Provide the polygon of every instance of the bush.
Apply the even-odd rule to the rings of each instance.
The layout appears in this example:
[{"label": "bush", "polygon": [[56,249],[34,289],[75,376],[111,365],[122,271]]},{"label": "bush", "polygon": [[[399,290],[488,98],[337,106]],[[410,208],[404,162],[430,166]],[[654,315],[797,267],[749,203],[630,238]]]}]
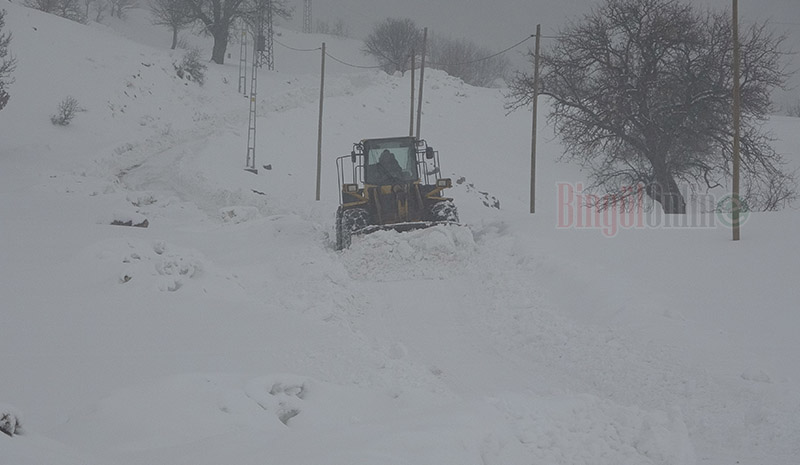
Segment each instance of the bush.
[{"label": "bush", "polygon": [[0,404],[0,432],[10,436],[18,435],[22,434],[22,425],[17,414],[13,410],[10,406]]},{"label": "bush", "polygon": [[418,55],[421,51],[422,35],[418,26],[410,19],[397,19],[389,18],[376,25],[364,42],[363,52],[374,57],[386,73],[393,74],[398,71],[404,73],[410,66],[412,52]]},{"label": "bush", "polygon": [[8,34],[2,32],[5,25],[5,10],[0,10],[0,109],[4,108],[10,97],[5,87],[14,82],[11,74],[14,70],[16,62],[13,56],[9,55],[8,46],[12,38],[10,33]]},{"label": "bush", "polygon": [[510,65],[507,57],[501,54],[497,54],[487,49],[481,47],[466,39],[457,40],[435,36],[431,38],[430,55],[430,66],[445,71],[450,75],[461,79],[468,84],[480,87],[489,87],[494,85],[498,82],[505,79]]},{"label": "bush", "polygon": [[81,6],[80,0],[25,0],[24,5],[48,13],[54,14],[80,23],[85,23],[87,19],[85,14]]},{"label": "bush", "polygon": [[67,126],[79,111],[85,111],[74,97],[69,96],[62,100],[58,106],[57,113],[51,116],[51,123],[55,125]]},{"label": "bush", "polygon": [[796,101],[787,105],[786,112],[788,116],[796,117],[800,117],[800,99],[797,99]]},{"label": "bush", "polygon": [[204,83],[207,65],[201,61],[201,55],[198,49],[190,49],[184,56],[180,63],[173,63],[177,74],[181,79],[185,79],[196,82],[202,86]]}]

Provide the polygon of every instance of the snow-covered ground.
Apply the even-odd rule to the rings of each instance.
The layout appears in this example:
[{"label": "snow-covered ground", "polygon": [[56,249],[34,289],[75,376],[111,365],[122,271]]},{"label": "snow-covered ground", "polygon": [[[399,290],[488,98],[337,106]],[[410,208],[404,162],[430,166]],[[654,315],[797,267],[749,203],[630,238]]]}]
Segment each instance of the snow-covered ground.
[{"label": "snow-covered ground", "polygon": [[[18,64],[9,104],[0,114],[0,413],[13,412],[21,420],[23,435],[0,435],[0,464],[467,464],[711,464],[796,465],[800,460],[800,347],[798,211],[750,215],[737,244],[724,226],[622,229],[609,238],[599,229],[558,229],[557,183],[580,183],[586,177],[574,167],[554,161],[562,150],[550,127],[540,128],[537,214],[528,214],[529,112],[505,113],[502,90],[473,88],[434,70],[426,72],[422,135],[440,151],[445,173],[460,181],[451,191],[466,227],[439,227],[406,233],[380,232],[355,240],[349,251],[332,250],[333,216],[338,200],[334,160],[361,138],[404,134],[408,127],[408,80],[327,60],[321,201],[314,202],[320,55],[276,46],[276,72],[259,72],[257,166],[272,165],[255,175],[245,172],[249,101],[238,93],[238,43],[225,66],[210,65],[204,87],[176,77],[173,65],[184,51],[168,51],[169,32],[149,25],[144,10],[133,11],[127,23],[80,25],[8,2],[3,4]],[[281,30],[280,42],[304,50],[326,42],[330,53],[348,64],[372,65],[353,41]],[[778,149],[797,165],[800,119],[773,118]],[[66,128],[49,123],[58,103],[69,94],[84,108]],[[145,220],[149,228],[112,226],[111,221]],[[186,36],[186,40],[208,51],[208,39]]]}]

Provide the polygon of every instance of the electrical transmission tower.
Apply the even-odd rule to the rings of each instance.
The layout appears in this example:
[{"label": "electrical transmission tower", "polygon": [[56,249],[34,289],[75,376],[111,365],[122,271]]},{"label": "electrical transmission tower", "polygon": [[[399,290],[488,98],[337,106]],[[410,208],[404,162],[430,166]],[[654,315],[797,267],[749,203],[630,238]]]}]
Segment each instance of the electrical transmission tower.
[{"label": "electrical transmission tower", "polygon": [[[258,173],[255,163],[256,133],[256,118],[257,84],[258,60],[254,58],[251,73],[250,102],[249,107],[249,118],[248,139],[246,163],[245,170],[256,174]],[[254,46],[254,55],[258,57],[258,40]]]},{"label": "electrical transmission tower", "polygon": [[272,0],[261,0],[259,3],[258,25],[257,29],[256,48],[257,51],[255,61],[258,67],[262,67],[266,63],[268,70],[274,70],[274,55],[273,51],[274,47],[273,12],[272,4]]},{"label": "electrical transmission tower", "polygon": [[239,71],[239,83],[238,91],[247,97],[246,79],[247,63],[247,34],[246,27],[243,27],[241,31],[240,48]]},{"label": "electrical transmission tower", "polygon": [[312,33],[312,19],[311,0],[304,0],[303,25],[303,33]]}]

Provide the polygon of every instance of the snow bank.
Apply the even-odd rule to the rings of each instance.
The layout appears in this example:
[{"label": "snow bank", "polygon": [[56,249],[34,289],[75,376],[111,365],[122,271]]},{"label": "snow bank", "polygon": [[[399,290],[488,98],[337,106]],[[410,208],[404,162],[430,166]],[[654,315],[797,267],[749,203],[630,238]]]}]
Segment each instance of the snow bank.
[{"label": "snow bank", "polygon": [[693,446],[686,426],[679,411],[661,412],[657,411],[647,412],[634,407],[627,407],[589,395],[549,397],[535,399],[510,394],[494,401],[506,413],[518,427],[518,439],[529,448],[533,462],[584,465],[648,464],[669,465],[690,465],[696,463]]},{"label": "snow bank", "polygon": [[444,278],[458,274],[463,271],[475,251],[475,243],[470,228],[463,226],[436,226],[407,232],[381,231],[353,238],[351,248],[342,254],[343,261],[351,276],[355,279],[382,281],[402,281],[418,279],[435,279]]}]

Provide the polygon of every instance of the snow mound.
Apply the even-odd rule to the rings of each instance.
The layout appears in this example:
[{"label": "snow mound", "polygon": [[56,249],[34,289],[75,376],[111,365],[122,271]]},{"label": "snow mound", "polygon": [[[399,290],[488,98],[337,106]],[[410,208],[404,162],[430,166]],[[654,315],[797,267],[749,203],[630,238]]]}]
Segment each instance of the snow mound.
[{"label": "snow mound", "polygon": [[164,241],[149,241],[133,238],[118,238],[104,241],[91,247],[80,259],[95,262],[91,268],[98,273],[97,280],[108,281],[112,275],[118,284],[134,287],[138,291],[149,291],[155,289],[167,292],[177,291],[190,283],[203,277],[208,267],[207,260],[199,251],[176,247]]},{"label": "snow mound", "polygon": [[401,281],[415,279],[442,279],[458,274],[464,270],[474,254],[476,246],[471,230],[467,227],[452,225],[443,225],[412,231],[399,233],[395,231],[378,231],[364,236],[354,237],[351,247],[342,256],[346,268],[352,278],[362,280],[387,281]]},{"label": "snow mound", "polygon": [[243,223],[257,218],[259,214],[259,208],[247,206],[233,206],[219,209],[223,222],[235,224]]},{"label": "snow mound", "polygon": [[391,393],[329,383],[293,374],[275,374],[252,378],[244,375],[198,374],[168,376],[118,391],[70,419],[59,440],[81,449],[102,443],[110,450],[125,454],[143,453],[157,461],[168,456],[185,458],[185,463],[196,463],[210,453],[221,460],[244,444],[257,449],[256,455],[274,463],[314,464],[323,456],[328,464],[374,463],[417,464],[421,455],[429,463],[512,465],[527,463],[524,447],[505,424],[502,412],[482,400],[434,407],[421,400],[416,392]]},{"label": "snow mound", "polygon": [[644,411],[638,408],[625,406],[587,394],[576,396],[534,399],[517,397],[512,394],[497,402],[497,407],[507,412],[519,428],[519,440],[529,448],[534,463],[584,465],[654,464],[663,465],[690,465],[697,462],[687,428],[679,411]]}]

